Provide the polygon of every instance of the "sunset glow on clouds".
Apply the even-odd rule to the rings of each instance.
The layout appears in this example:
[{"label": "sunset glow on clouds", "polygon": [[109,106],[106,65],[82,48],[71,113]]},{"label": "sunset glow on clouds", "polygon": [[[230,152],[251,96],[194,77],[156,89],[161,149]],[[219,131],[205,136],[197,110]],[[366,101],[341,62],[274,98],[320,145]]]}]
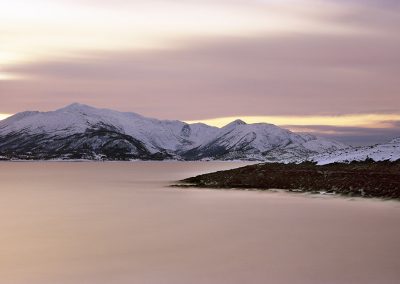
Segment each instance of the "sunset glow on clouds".
[{"label": "sunset glow on clouds", "polygon": [[[400,69],[400,37],[397,28],[400,24],[400,6],[397,1],[353,0],[349,1],[335,0],[217,0],[213,1],[179,0],[138,0],[134,1],[70,0],[50,1],[46,0],[12,1],[0,0],[0,113],[14,113],[26,110],[51,110],[75,102],[133,112],[162,119],[179,119],[187,121],[205,121],[219,126],[234,118],[240,117],[249,122],[262,121],[324,133],[339,131],[336,127],[358,127],[391,130],[386,136],[395,135],[397,124],[385,121],[400,121],[400,87],[397,80]],[[320,128],[310,129],[310,124]],[[331,128],[321,129],[321,124]]]},{"label": "sunset glow on clouds", "polygon": [[247,123],[258,123],[262,122],[266,123],[270,123],[278,125],[289,125],[293,127],[299,126],[310,125],[308,126],[316,125],[316,121],[320,125],[332,126],[351,127],[349,126],[357,127],[384,128],[391,127],[391,121],[400,121],[400,114],[359,114],[357,115],[325,116],[253,116],[231,117],[227,117],[194,121],[186,121],[189,123],[204,123],[218,127],[222,127],[231,122],[237,119],[241,119]]},{"label": "sunset glow on clouds", "polygon": [[356,32],[357,29],[321,21],[312,15],[319,14],[316,8],[320,7],[323,14],[330,14],[329,9],[335,9],[335,5],[321,4],[315,8],[297,6],[289,1],[165,1],[128,1],[113,5],[88,1],[64,1],[32,0],[26,1],[17,0],[13,1],[1,1],[0,22],[3,32],[0,37],[2,48],[0,60],[5,65],[50,59],[93,50],[113,50],[158,49],[179,47],[186,40],[199,37],[232,36],[272,35],[290,32]]},{"label": "sunset glow on clouds", "polygon": [[1,114],[0,112],[0,120],[4,119],[10,116],[10,114]]}]

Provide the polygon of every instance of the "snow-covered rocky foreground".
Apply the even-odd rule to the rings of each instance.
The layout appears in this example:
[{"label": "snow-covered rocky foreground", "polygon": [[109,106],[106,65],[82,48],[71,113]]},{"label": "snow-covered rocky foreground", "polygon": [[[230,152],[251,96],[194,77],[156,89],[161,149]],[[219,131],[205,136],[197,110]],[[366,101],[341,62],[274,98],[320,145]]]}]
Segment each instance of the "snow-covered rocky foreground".
[{"label": "snow-covered rocky foreground", "polygon": [[286,162],[303,160],[314,155],[337,150],[346,149],[346,145],[307,134],[294,133],[288,130],[267,123],[247,124],[239,120],[233,122],[221,128],[213,127],[203,124],[190,124],[180,121],[159,120],[142,116],[138,114],[120,112],[107,109],[99,109],[80,104],[73,104],[64,108],[48,112],[31,111],[19,113],[0,122],[0,156],[11,158],[28,159],[93,159],[126,160],[133,159],[156,160],[172,159],[185,160],[233,160],[237,159],[267,161],[275,162],[280,161]]},{"label": "snow-covered rocky foreground", "polygon": [[396,161],[400,159],[400,138],[397,138],[387,143],[364,147],[350,148],[339,150],[332,152],[328,152],[317,155],[309,158],[309,160],[317,162],[317,164],[321,165],[340,162],[363,161],[367,159],[371,159],[375,161],[383,161],[387,160],[392,161]]}]

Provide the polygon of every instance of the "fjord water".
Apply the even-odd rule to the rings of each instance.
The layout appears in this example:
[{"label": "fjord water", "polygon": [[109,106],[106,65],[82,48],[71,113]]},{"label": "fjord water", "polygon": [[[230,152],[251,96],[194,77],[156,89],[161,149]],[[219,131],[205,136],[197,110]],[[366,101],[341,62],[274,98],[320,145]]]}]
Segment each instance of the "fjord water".
[{"label": "fjord water", "polygon": [[192,162],[72,163],[68,162],[8,163],[0,163],[0,283],[13,284],[150,283],[169,283],[173,284],[204,283],[400,283],[400,203],[393,201],[369,200],[308,196],[292,194],[250,191],[180,189],[167,187],[171,182],[197,174],[242,166],[242,163]]}]

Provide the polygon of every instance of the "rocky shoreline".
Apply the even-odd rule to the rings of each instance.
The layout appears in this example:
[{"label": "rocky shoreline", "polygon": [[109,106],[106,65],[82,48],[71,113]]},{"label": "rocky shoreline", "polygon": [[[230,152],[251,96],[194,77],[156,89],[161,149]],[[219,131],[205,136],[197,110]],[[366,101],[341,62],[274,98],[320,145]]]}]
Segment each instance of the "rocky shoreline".
[{"label": "rocky shoreline", "polygon": [[400,161],[392,162],[387,161],[377,162],[368,160],[363,162],[337,163],[325,165],[319,165],[309,162],[298,164],[267,163],[247,166],[231,170],[214,172],[184,179],[176,186],[181,186],[185,187],[190,186],[204,188],[213,188],[258,189],[262,190],[275,189],[281,189],[298,192],[313,192],[317,193],[322,192],[350,196],[373,197],[392,199],[400,199]]}]

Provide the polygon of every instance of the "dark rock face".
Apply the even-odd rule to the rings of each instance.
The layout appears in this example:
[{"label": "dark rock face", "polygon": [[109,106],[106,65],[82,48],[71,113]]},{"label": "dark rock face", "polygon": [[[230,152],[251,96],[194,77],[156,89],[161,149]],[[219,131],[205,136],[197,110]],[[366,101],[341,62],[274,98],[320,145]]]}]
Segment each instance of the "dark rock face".
[{"label": "dark rock face", "polygon": [[[23,159],[42,160],[59,158],[64,159],[82,159],[125,160],[136,159],[149,160],[160,160],[172,157],[168,153],[162,152],[155,154],[150,153],[142,142],[109,127],[97,127],[89,129],[83,133],[78,133],[67,136],[62,136],[42,134],[31,135],[24,133],[14,133],[4,137],[0,137],[0,152],[0,156],[11,158]],[[18,143],[13,142],[18,141]]]},{"label": "dark rock face", "polygon": [[[206,158],[214,158],[218,160],[227,160],[242,159],[247,157],[247,160],[252,160],[248,158],[248,154],[261,154],[260,152],[250,146],[250,143],[254,141],[256,137],[256,133],[252,132],[247,134],[236,144],[234,146],[230,145],[226,145],[225,141],[230,139],[226,137],[231,133],[228,132],[214,140],[203,146],[194,148],[182,153],[182,158],[183,157],[187,160],[196,160]],[[246,124],[240,120],[235,121],[231,124],[244,125]]]},{"label": "dark rock face", "polygon": [[283,189],[301,191],[315,192],[324,191],[353,196],[392,198],[400,199],[400,162],[381,162],[366,161],[362,162],[354,162],[347,164],[340,163],[318,166],[313,163],[291,164],[263,164],[253,165],[231,170],[212,173],[189,178],[182,181],[185,184],[193,185],[198,187],[217,188],[235,188],[242,189],[246,188],[269,189]]}]

